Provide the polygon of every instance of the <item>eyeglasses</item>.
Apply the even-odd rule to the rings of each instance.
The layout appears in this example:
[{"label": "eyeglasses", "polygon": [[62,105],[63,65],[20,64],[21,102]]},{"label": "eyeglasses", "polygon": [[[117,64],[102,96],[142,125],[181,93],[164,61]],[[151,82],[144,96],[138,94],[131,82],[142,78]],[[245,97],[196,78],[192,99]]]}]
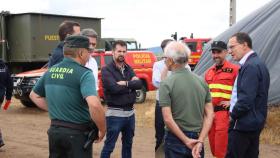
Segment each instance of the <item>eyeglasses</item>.
[{"label": "eyeglasses", "polygon": [[238,44],[232,45],[227,47],[228,50],[233,50],[236,46],[241,45],[239,42]]}]

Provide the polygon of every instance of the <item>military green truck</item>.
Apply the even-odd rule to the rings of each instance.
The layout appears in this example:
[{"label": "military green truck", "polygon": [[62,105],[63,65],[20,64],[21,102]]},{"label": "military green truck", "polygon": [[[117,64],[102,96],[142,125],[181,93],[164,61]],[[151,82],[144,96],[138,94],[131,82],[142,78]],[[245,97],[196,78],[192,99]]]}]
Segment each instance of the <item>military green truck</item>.
[{"label": "military green truck", "polygon": [[[46,70],[48,61],[52,51],[57,45],[59,43],[58,28],[61,23],[66,20],[71,20],[80,23],[81,29],[86,28],[93,28],[101,38],[101,22],[102,18],[81,17],[49,14],[37,13],[29,13],[11,14],[8,12],[2,11],[0,14],[0,58],[6,62],[13,74],[13,78],[14,90],[13,94],[15,98],[19,99],[24,106],[31,107],[34,105],[29,98],[29,93],[40,77]],[[141,69],[138,68],[134,71],[141,71],[150,74],[138,77],[141,79],[143,78],[144,85],[142,89],[137,92],[137,99],[139,103],[144,102],[146,95],[146,91],[153,90],[155,88],[151,86],[151,65],[153,64],[154,60],[149,64],[150,66],[145,66],[148,64],[141,64]],[[97,49],[102,49],[105,53],[105,50],[111,50],[113,43],[117,40],[125,40],[128,46],[128,50],[133,51],[140,49],[135,39],[129,38],[103,38],[105,39],[98,38],[98,42]],[[136,57],[140,56],[141,60],[136,60],[139,62],[148,60],[142,55],[135,55]],[[99,61],[101,54],[96,55],[96,60]],[[137,53],[144,53],[142,51]]]},{"label": "military green truck", "polygon": [[[60,15],[49,14],[39,13],[28,13],[12,14],[6,11],[2,11],[0,14],[0,57],[9,67],[13,73],[16,73],[40,68],[48,62],[50,55],[52,51],[57,45],[59,41],[58,30],[59,25],[65,20],[71,20],[80,23],[81,29],[86,28],[93,28],[98,34],[101,38],[101,22],[102,18],[83,17]],[[98,42],[99,44],[96,48],[104,48],[104,42]]]}]

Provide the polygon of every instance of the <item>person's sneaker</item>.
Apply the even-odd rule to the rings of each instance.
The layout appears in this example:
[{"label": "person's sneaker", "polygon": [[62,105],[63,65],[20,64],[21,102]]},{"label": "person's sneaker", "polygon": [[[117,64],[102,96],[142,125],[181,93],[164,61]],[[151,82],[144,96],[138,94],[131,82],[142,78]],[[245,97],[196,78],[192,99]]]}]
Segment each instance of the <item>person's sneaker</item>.
[{"label": "person's sneaker", "polygon": [[0,143],[0,148],[5,145],[2,140]]}]

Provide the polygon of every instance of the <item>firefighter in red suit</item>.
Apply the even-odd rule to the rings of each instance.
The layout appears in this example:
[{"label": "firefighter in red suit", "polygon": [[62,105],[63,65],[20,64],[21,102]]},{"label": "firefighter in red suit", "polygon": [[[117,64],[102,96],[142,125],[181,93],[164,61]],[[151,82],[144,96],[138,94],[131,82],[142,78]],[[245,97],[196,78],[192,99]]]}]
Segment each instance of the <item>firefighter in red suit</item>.
[{"label": "firefighter in red suit", "polygon": [[210,130],[208,135],[211,149],[213,156],[219,158],[224,158],[226,154],[227,148],[228,138],[229,116],[229,102],[231,98],[232,89],[236,78],[238,74],[239,66],[231,63],[225,59],[227,55],[227,45],[222,41],[214,41],[211,46],[212,57],[215,63],[214,65],[207,70],[205,75],[205,79],[209,86],[211,94],[213,106],[214,106],[215,116],[212,127]]}]

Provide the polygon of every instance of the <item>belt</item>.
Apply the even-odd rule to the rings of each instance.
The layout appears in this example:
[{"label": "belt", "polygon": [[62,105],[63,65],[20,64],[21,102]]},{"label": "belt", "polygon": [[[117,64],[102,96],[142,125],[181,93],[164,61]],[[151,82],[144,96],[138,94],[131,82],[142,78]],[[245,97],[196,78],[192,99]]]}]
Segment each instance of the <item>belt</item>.
[{"label": "belt", "polygon": [[218,106],[214,106],[214,112],[221,111],[229,111],[229,107]]},{"label": "belt", "polygon": [[91,130],[91,128],[90,123],[78,124],[70,122],[60,120],[54,119],[52,119],[51,122],[51,126],[58,126],[68,128],[79,130],[83,131],[87,131]]},{"label": "belt", "polygon": [[126,111],[130,111],[134,109],[134,107],[132,106],[112,106],[108,105],[108,109],[119,110]]}]

